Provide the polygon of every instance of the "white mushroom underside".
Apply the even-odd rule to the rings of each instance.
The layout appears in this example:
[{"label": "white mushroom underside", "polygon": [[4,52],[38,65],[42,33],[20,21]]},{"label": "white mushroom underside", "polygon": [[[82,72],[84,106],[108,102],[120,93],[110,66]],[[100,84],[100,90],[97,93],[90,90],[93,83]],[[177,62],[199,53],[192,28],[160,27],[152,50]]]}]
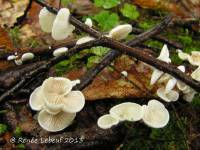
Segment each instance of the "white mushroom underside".
[{"label": "white mushroom underside", "polygon": [[30,97],[29,102],[31,109],[36,110],[34,111],[38,111],[42,109],[44,105],[44,101],[42,96],[41,93],[41,87],[39,87],[35,89],[32,93]]},{"label": "white mushroom underside", "polygon": [[129,102],[125,102],[127,103],[122,103],[111,108],[110,111],[111,116],[118,119],[118,120],[123,121],[127,120],[128,121],[137,121],[141,119],[142,117],[142,106],[138,104]]},{"label": "white mushroom underside", "polygon": [[99,118],[97,122],[98,127],[102,128],[103,129],[108,129],[115,125],[117,125],[119,122],[117,119],[108,114],[106,115],[104,115]]},{"label": "white mushroom underside", "polygon": [[77,114],[73,114],[62,112],[61,112],[56,115],[52,115],[47,112],[48,111],[43,110],[41,112],[40,110],[38,117],[38,121],[41,127],[46,130],[51,132],[55,132],[60,131],[64,129],[70,125],[71,125],[76,115]]}]

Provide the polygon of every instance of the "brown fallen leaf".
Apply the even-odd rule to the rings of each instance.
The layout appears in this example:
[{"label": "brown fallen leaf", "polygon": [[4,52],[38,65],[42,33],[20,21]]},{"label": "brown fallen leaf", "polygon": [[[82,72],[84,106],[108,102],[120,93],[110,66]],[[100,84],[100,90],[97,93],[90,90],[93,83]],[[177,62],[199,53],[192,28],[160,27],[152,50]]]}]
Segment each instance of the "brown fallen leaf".
[{"label": "brown fallen leaf", "polygon": [[188,19],[196,18],[200,18],[200,1],[198,0],[164,0],[132,0],[133,3],[145,8],[160,9],[164,9],[170,12],[172,12],[176,15],[183,18]]},{"label": "brown fallen leaf", "polygon": [[[147,96],[147,91],[151,91],[153,94],[156,90],[148,86],[149,84],[151,73],[150,69],[141,62],[136,62],[135,60],[131,59],[127,56],[124,55],[122,56],[116,60],[114,65],[116,69],[120,72],[124,70],[128,72],[128,77],[129,81],[123,77],[117,72],[108,68],[106,68],[98,74],[90,85],[83,90],[83,92],[87,100],[91,101],[96,100],[113,98],[127,98],[131,97],[138,98],[142,98]],[[66,74],[65,77],[72,79],[77,79],[84,75],[85,71],[86,73],[86,68],[83,68],[79,69],[73,70]],[[130,83],[133,82],[134,84]]]},{"label": "brown fallen leaf", "polygon": [[18,0],[16,1],[0,0],[0,25],[1,27],[8,26],[6,27],[11,27],[16,23],[17,19],[18,18],[23,15],[25,10],[29,3],[29,0]]}]

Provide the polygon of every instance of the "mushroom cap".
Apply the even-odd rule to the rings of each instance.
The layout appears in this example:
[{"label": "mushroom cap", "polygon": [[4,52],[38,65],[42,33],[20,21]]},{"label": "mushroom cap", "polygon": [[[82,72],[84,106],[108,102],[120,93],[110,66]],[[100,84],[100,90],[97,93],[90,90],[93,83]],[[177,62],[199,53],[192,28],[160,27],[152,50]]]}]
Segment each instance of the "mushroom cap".
[{"label": "mushroom cap", "polygon": [[17,56],[13,55],[11,55],[7,57],[8,62],[9,61],[17,59]]},{"label": "mushroom cap", "polygon": [[165,88],[159,88],[157,91],[157,95],[162,99],[167,102],[176,101],[177,101],[179,97],[179,93],[177,91],[173,90],[172,90],[167,93],[166,94]]},{"label": "mushroom cap", "polygon": [[196,80],[199,81],[200,81],[200,67],[198,67],[193,73],[192,71],[191,77]]},{"label": "mushroom cap", "polygon": [[174,78],[170,79],[167,83],[167,84],[165,88],[165,92],[168,93],[176,86],[177,80]]},{"label": "mushroom cap", "polygon": [[177,67],[180,71],[185,72],[185,66],[181,65]]},{"label": "mushroom cap", "polygon": [[41,86],[37,88],[32,92],[32,93],[29,99],[29,104],[32,110],[39,111],[44,107],[44,100],[43,96],[41,92]]},{"label": "mushroom cap", "polygon": [[169,52],[168,48],[166,44],[164,44],[164,45],[160,53],[160,54],[157,59],[161,60],[167,63],[170,63],[171,61],[171,59],[169,57]]},{"label": "mushroom cap", "polygon": [[197,93],[194,89],[190,88],[190,91],[186,93],[185,94],[183,97],[184,100],[188,102],[192,102],[193,99],[196,93]]},{"label": "mushroom cap", "polygon": [[111,114],[106,114],[108,115],[104,115],[99,118],[97,122],[98,127],[102,128],[103,129],[108,129],[115,125],[117,125],[119,122],[119,120],[118,120],[110,115]]},{"label": "mushroom cap", "polygon": [[110,111],[109,111],[111,116],[118,119],[120,121],[137,121],[141,119],[143,114],[142,110],[142,106],[138,104],[129,102],[124,102],[126,103],[122,103],[115,106],[110,109]]},{"label": "mushroom cap", "polygon": [[86,37],[83,37],[78,40],[77,39],[76,45],[78,45],[91,41],[95,39],[95,38],[88,36],[84,36]]},{"label": "mushroom cap", "polygon": [[188,58],[189,63],[195,66],[199,66],[200,64],[200,52],[198,51],[192,51],[191,57],[190,55]]},{"label": "mushroom cap", "polygon": [[182,52],[178,52],[178,57],[182,60],[188,60],[189,56],[190,58],[189,54],[185,53],[181,51]]},{"label": "mushroom cap", "polygon": [[19,66],[23,64],[23,61],[20,59],[16,59],[14,60],[15,64]]},{"label": "mushroom cap", "polygon": [[21,58],[22,61],[25,61],[30,60],[34,58],[34,54],[30,52],[26,53],[24,53]]},{"label": "mushroom cap", "polygon": [[150,85],[151,85],[155,84],[158,79],[162,76],[163,72],[159,70],[155,69],[154,68],[152,75],[151,76]]},{"label": "mushroom cap", "polygon": [[82,107],[83,108],[85,104],[85,98],[83,94],[81,93],[83,92],[77,91],[71,91],[71,92],[63,97],[63,103],[64,103],[63,107],[63,111],[65,112],[74,113],[81,111]]},{"label": "mushroom cap", "polygon": [[68,50],[68,48],[66,47],[63,47],[59,48],[55,50],[54,49],[53,56],[57,57],[62,55],[66,53]]},{"label": "mushroom cap", "polygon": [[63,8],[59,10],[57,15],[53,24],[52,31],[52,35],[53,39],[58,40],[62,40],[66,38],[71,34],[72,34],[72,33],[75,28],[74,26],[69,23],[69,18],[70,14],[69,9],[65,8]]},{"label": "mushroom cap", "polygon": [[87,18],[85,22],[85,24],[89,26],[91,28],[93,25],[91,18]]},{"label": "mushroom cap", "polygon": [[123,25],[119,25],[114,28],[110,31],[108,36],[114,39],[119,40],[125,39],[132,30],[132,26],[129,24],[125,24]]},{"label": "mushroom cap", "polygon": [[64,129],[70,125],[71,125],[76,115],[77,114],[72,114],[64,112],[61,112],[55,115],[50,114],[45,110],[43,110],[39,112],[38,117],[38,121],[40,126],[44,129],[51,132],[55,132],[60,131]]},{"label": "mushroom cap", "polygon": [[166,83],[169,79],[170,81],[171,76],[169,74],[165,73],[159,78],[158,83]]},{"label": "mushroom cap", "polygon": [[62,100],[65,95],[69,94],[70,90],[71,92],[72,86],[71,81],[65,78],[59,77],[54,77],[56,78],[50,77],[43,82],[41,90],[44,97],[44,101],[46,106],[54,112],[61,111],[63,106],[63,100]]},{"label": "mushroom cap", "polygon": [[46,7],[43,7],[43,10],[42,8],[39,14],[39,23],[41,27],[41,29],[45,32],[50,33],[52,30],[53,23],[56,17],[57,16],[52,13],[48,11]]},{"label": "mushroom cap", "polygon": [[168,111],[163,104],[156,100],[150,100],[148,103],[148,105],[143,105],[143,118],[142,118],[145,124],[151,127],[156,128],[161,128],[167,125],[167,124],[169,120],[169,113]]},{"label": "mushroom cap", "polygon": [[76,85],[81,83],[80,79],[78,79],[71,81],[72,83],[73,88],[75,85],[76,87]]},{"label": "mushroom cap", "polygon": [[177,86],[180,91],[186,91],[189,86],[188,86],[184,83],[181,81],[177,81]]}]

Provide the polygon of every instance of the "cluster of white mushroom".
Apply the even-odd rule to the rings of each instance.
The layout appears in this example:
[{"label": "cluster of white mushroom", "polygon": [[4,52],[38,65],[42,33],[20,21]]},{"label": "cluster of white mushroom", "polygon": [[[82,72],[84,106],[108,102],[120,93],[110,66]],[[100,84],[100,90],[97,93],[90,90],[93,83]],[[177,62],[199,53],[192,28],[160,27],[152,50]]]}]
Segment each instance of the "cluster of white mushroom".
[{"label": "cluster of white mushroom", "polygon": [[14,61],[16,65],[22,65],[23,63],[24,62],[30,60],[32,60],[34,58],[34,54],[30,52],[26,52],[28,53],[24,53],[20,58],[16,52],[15,55],[11,55],[7,57],[7,60],[10,61]]},{"label": "cluster of white mushroom", "polygon": [[[183,94],[183,99],[189,102],[191,102],[193,98],[196,93],[196,91],[187,85],[173,77],[166,73],[157,69],[153,68],[153,72],[151,78],[150,85],[152,85],[156,83],[158,80],[158,83],[162,83],[164,86],[165,87],[160,87],[157,91],[157,95],[162,99],[167,102],[177,101],[179,97],[179,91],[181,91],[184,95]],[[169,51],[167,47],[167,45],[164,45],[158,58],[156,58],[167,63],[171,63],[171,59],[169,57]],[[183,66],[178,66],[177,68],[183,72],[185,72],[185,67]]]},{"label": "cluster of white mushroom", "polygon": [[196,70],[193,72],[192,71],[191,77],[196,80],[199,81],[200,81],[200,52],[198,51],[192,51],[190,56],[189,54],[182,52],[184,51],[178,50],[178,55],[180,59],[187,61],[192,65],[194,66],[198,66]]},{"label": "cluster of white mushroom", "polygon": [[48,11],[49,10],[45,7],[40,11],[39,16],[39,23],[41,27],[41,28],[44,32],[51,33],[53,39],[58,40],[63,40],[69,36],[71,35],[75,28],[69,21],[70,13],[69,9],[65,8],[63,8],[59,10],[57,15],[54,14]]},{"label": "cluster of white mushroom", "polygon": [[40,126],[44,129],[51,132],[55,132],[60,131],[71,125],[75,117],[77,112],[81,111],[85,104],[85,98],[81,91],[72,91],[73,86],[80,83],[80,80],[78,80],[72,81],[66,78],[60,77],[50,77],[44,81],[42,85],[34,90],[30,97],[29,102],[31,109],[36,110],[34,111],[39,111],[38,117],[37,118]]},{"label": "cluster of white mushroom", "polygon": [[122,103],[111,108],[108,114],[102,116],[98,119],[97,124],[100,128],[105,129],[111,128],[113,126],[118,124],[119,122],[124,121],[128,121],[133,122],[141,120],[147,125],[150,127],[155,128],[161,128],[165,126],[166,126],[169,121],[169,113],[168,111],[163,104],[156,100],[150,100],[147,105],[143,105],[143,106],[140,105],[135,103],[129,102]]}]

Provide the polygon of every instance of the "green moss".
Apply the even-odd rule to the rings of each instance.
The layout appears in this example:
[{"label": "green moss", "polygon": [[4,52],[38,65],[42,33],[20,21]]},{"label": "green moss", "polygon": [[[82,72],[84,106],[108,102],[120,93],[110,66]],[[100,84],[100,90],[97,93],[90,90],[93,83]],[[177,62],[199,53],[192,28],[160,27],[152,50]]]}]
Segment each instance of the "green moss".
[{"label": "green moss", "polygon": [[159,23],[159,21],[151,19],[146,19],[143,21],[139,22],[138,26],[143,29],[145,30],[149,29],[153,27],[157,24]]},{"label": "green moss", "polygon": [[15,138],[16,136],[17,138],[22,136],[21,128],[20,127],[16,127],[16,128],[13,134],[14,134]]},{"label": "green moss", "polygon": [[9,29],[8,33],[9,31],[9,35],[15,47],[17,47],[19,45],[20,39],[20,35],[21,35],[20,31],[20,27],[18,26],[15,27],[11,29]]},{"label": "green moss", "polygon": [[158,150],[183,150],[187,149],[187,146],[185,142],[184,137],[186,136],[187,122],[187,118],[182,117],[181,116],[179,121],[173,112],[170,115],[170,120],[167,126],[163,128],[159,129],[154,129],[141,124],[139,124],[129,129],[129,139],[133,139],[131,140],[127,140],[128,142],[124,144],[122,149],[125,150],[149,150],[153,149]]},{"label": "green moss", "polygon": [[0,135],[5,133],[7,130],[7,126],[4,124],[0,124]]},{"label": "green moss", "polygon": [[146,42],[145,43],[147,46],[161,49],[163,47],[163,43],[160,42],[155,40],[149,40]]}]

